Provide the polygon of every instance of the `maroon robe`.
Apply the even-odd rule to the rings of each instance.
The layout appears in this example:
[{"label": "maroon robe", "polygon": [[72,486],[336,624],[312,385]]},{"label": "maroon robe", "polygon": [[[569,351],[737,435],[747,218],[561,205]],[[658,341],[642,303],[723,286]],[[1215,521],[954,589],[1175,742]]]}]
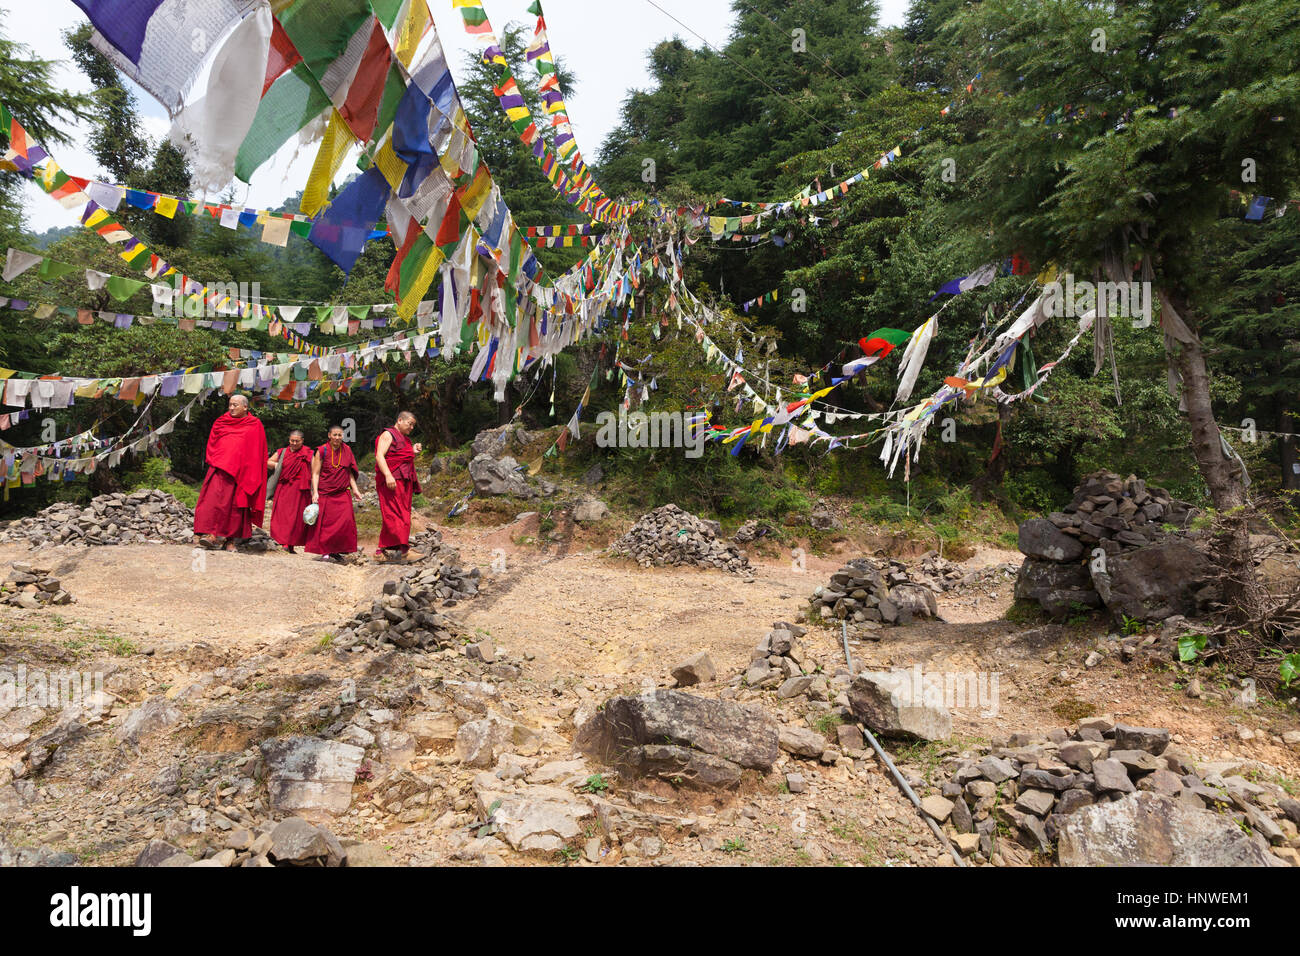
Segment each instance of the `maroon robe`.
[{"label": "maroon robe", "polygon": [[336,453],[327,442],[317,449],[315,455],[322,462],[317,483],[319,515],[309,531],[306,549],[309,553],[325,555],[351,553],[358,551],[357,529],[350,491],[350,479],[356,477],[358,469],[352,450],[344,443]]},{"label": "maroon robe", "polygon": [[287,447],[281,450],[281,472],[276,487],[269,534],[277,543],[286,548],[306,545],[310,528],[302,521],[303,510],[312,502],[310,489],[312,449],[304,445],[295,452]]},{"label": "maroon robe", "polygon": [[[412,497],[421,491],[414,465],[414,451],[411,441],[394,426],[385,430],[392,436],[392,441],[385,455],[385,460],[396,482],[396,489],[389,490],[386,480],[377,463],[375,479],[382,521],[381,531],[377,544],[379,549],[400,548],[404,551],[409,548]],[[376,438],[376,456],[380,439],[384,433]]]},{"label": "maroon robe", "polygon": [[195,509],[194,532],[200,535],[214,535],[225,538],[251,538],[252,527],[263,525],[266,491],[266,438],[262,422],[250,413],[234,419],[227,411],[213,423],[206,449],[206,459],[209,465]]}]

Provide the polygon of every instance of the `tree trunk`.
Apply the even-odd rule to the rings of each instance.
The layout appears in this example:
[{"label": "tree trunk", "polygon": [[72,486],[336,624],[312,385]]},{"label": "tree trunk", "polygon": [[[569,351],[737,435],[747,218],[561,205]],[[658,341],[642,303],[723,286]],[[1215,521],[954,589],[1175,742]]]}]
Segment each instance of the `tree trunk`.
[{"label": "tree trunk", "polygon": [[[1225,455],[1219,428],[1214,416],[1210,392],[1210,378],[1205,361],[1203,348],[1184,296],[1170,292],[1167,297],[1174,310],[1182,317],[1192,334],[1189,341],[1178,340],[1171,358],[1182,380],[1182,394],[1191,431],[1192,449],[1200,472],[1206,483],[1214,507],[1220,514],[1219,532],[1215,540],[1217,555],[1224,572],[1224,599],[1231,612],[1242,618],[1253,614],[1259,598],[1250,555],[1248,521],[1245,507],[1248,501],[1240,465]],[[1164,324],[1168,332],[1172,325]]]},{"label": "tree trunk", "polygon": [[1278,430],[1283,433],[1279,440],[1280,447],[1281,485],[1282,489],[1291,491],[1300,490],[1300,471],[1297,467],[1300,461],[1297,455],[1297,443],[1294,437],[1296,422],[1288,398],[1282,398],[1279,403]]}]

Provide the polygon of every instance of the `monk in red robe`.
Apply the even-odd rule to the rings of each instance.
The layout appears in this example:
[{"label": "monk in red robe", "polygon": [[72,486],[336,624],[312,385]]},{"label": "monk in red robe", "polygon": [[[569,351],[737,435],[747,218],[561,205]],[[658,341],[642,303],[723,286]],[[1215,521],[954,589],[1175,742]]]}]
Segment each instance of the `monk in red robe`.
[{"label": "monk in red robe", "polygon": [[311,501],[320,507],[317,519],[310,529],[306,546],[307,552],[323,556],[321,560],[343,561],[342,555],[356,552],[358,548],[357,531],[352,499],[361,500],[361,495],[356,482],[358,467],[352,451],[343,441],[343,428],[336,424],[329,429],[329,441],[316,450],[311,467]]},{"label": "monk in red robe", "polygon": [[[415,469],[414,460],[422,445],[410,443],[409,436],[417,424],[414,414],[404,410],[398,415],[395,425],[385,430],[377,437],[375,451],[376,470],[375,479],[382,521],[382,525],[375,557],[408,556],[412,500],[422,490]],[[418,559],[418,554],[409,556]]]},{"label": "monk in red robe", "polygon": [[304,509],[311,503],[311,465],[314,451],[305,446],[303,431],[295,429],[290,433],[288,446],[281,449],[267,461],[268,470],[281,469],[275,489],[270,529],[270,536],[291,554],[295,553],[295,547],[306,545],[309,529],[302,517]]},{"label": "monk in red robe", "polygon": [[253,526],[262,527],[265,507],[267,443],[263,425],[251,412],[246,396],[235,394],[230,397],[227,411],[213,423],[206,449],[207,470],[195,510],[194,530],[205,547],[216,547],[223,538],[226,551],[236,551],[237,542],[251,537]]}]

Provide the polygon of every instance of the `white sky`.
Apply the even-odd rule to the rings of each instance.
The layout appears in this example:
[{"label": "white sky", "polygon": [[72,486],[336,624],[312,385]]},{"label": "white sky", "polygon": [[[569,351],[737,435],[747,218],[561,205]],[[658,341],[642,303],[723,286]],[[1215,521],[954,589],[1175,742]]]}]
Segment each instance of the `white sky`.
[{"label": "white sky", "polygon": [[[593,162],[606,135],[618,124],[621,105],[629,90],[649,86],[645,55],[656,43],[676,35],[693,48],[703,46],[694,31],[715,47],[726,42],[732,20],[729,0],[654,0],[658,5],[689,27],[688,31],[645,0],[544,0],[550,46],[579,80],[566,102],[580,150]],[[27,45],[38,58],[60,61],[55,80],[68,88],[87,92],[91,85],[72,63],[60,33],[85,19],[71,0],[0,0],[7,38]],[[295,157],[296,138],[256,172],[251,186],[236,182],[238,201],[259,208],[273,208],[304,185],[315,154],[314,144]],[[466,53],[477,50],[476,42],[466,34],[448,0],[431,0],[430,6],[455,77],[460,78]],[[77,211],[65,209],[29,183],[24,192],[26,221],[34,232],[77,223]],[[51,149],[55,160],[70,174],[94,178],[105,175],[73,130],[74,144]],[[498,32],[512,19],[525,24],[530,37],[534,18],[526,12],[527,0],[485,0],[484,5]],[[138,108],[146,131],[156,142],[166,135],[170,123],[163,109],[150,95],[135,87]],[[881,22],[885,26],[902,24],[908,0],[880,0]],[[338,179],[343,179],[356,168],[345,162]]]}]

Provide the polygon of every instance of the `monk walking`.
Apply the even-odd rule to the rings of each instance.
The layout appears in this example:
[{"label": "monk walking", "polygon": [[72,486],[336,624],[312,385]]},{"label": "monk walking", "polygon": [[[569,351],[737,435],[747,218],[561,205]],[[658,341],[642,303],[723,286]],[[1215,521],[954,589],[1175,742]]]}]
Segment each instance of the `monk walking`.
[{"label": "monk walking", "polygon": [[312,449],[305,446],[303,431],[296,429],[290,433],[288,446],[277,451],[267,462],[268,470],[280,467],[280,475],[276,485],[270,528],[270,536],[291,554],[295,554],[295,547],[306,545],[309,529],[303,520],[303,511],[311,503]]},{"label": "monk walking", "polygon": [[343,428],[336,424],[330,428],[328,441],[316,450],[311,467],[311,501],[320,507],[317,519],[310,529],[306,546],[306,552],[323,556],[321,560],[343,561],[342,555],[356,552],[358,548],[357,529],[351,498],[360,500],[361,495],[356,482],[358,467],[352,451],[343,441]]},{"label": "monk walking", "polygon": [[262,527],[265,509],[267,444],[263,424],[250,411],[248,398],[234,393],[229,399],[228,410],[214,422],[206,447],[206,458],[209,468],[204,479],[195,511],[194,530],[204,547],[217,547],[220,539],[224,539],[225,551],[236,551],[238,542],[251,538],[253,526]]},{"label": "monk walking", "polygon": [[397,417],[395,425],[385,430],[377,437],[375,450],[376,472],[376,485],[382,521],[382,526],[375,557],[392,556],[395,551],[402,556],[408,555],[411,520],[411,508],[413,496],[421,491],[414,464],[414,457],[421,452],[421,444],[411,444],[409,437],[417,423],[414,414],[404,410]]}]

